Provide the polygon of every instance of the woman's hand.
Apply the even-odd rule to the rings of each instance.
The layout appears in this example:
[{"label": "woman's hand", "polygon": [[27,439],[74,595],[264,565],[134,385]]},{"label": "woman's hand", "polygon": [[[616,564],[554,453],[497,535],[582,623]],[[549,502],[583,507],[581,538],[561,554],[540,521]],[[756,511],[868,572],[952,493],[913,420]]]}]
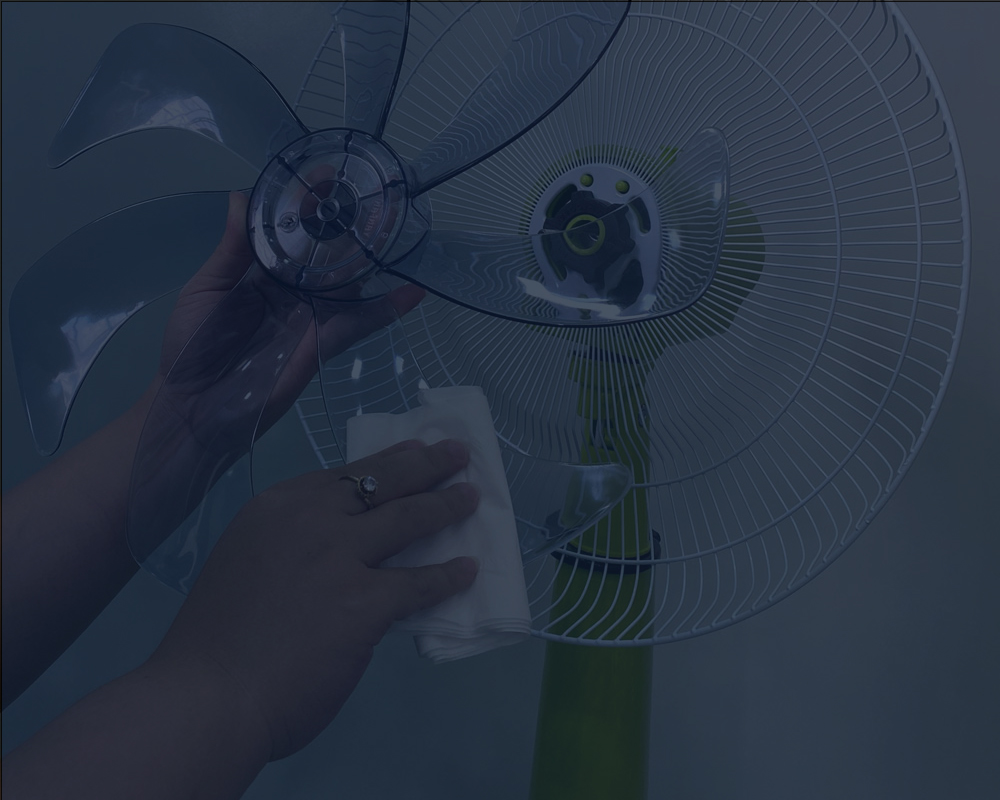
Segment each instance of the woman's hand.
[{"label": "woman's hand", "polygon": [[[290,407],[317,371],[320,351],[327,360],[411,310],[425,296],[422,289],[408,285],[366,300],[359,299],[364,286],[358,281],[318,297],[296,292],[270,278],[255,259],[246,235],[246,197],[232,192],[225,235],[213,254],[181,293],[167,327],[160,366],[146,410],[132,478],[129,515],[130,547],[142,564],[177,527],[217,482]],[[344,234],[328,243],[329,248],[347,250],[355,240]]]},{"label": "woman's hand", "polygon": [[[477,569],[471,558],[413,569],[379,568],[381,562],[416,540],[469,516],[478,504],[478,493],[466,483],[438,491],[432,488],[467,464],[468,452],[460,443],[445,441],[429,447],[408,441],[339,470],[312,473],[275,486],[252,500],[229,526],[160,647],[144,665],[89,695],[4,759],[2,788],[13,796],[45,798],[84,797],[216,798],[239,797],[268,761],[287,756],[307,744],[329,724],[356,685],[390,624],[470,587]],[[345,475],[374,475],[380,484],[371,509],[362,501],[353,482],[339,480]]]},{"label": "woman's hand", "polygon": [[[181,291],[165,331],[158,371],[144,401],[148,403],[162,384],[190,338],[229,292],[240,282],[254,261],[254,254],[247,236],[246,221],[248,198],[240,192],[231,192],[225,232],[215,251]],[[321,329],[320,334],[327,356],[338,353],[415,308],[427,293],[416,285],[405,285],[390,292],[381,300],[372,302],[363,313],[337,315]],[[314,322],[292,353],[271,394],[259,434],[263,432],[289,409],[316,372],[318,363],[317,344]],[[217,318],[211,321],[223,333],[230,334],[239,331],[236,341],[244,341],[252,336],[260,320],[264,303],[261,299],[261,309],[248,308],[235,319]],[[205,353],[204,380],[189,376],[186,382],[204,391],[211,390],[211,384],[224,369],[227,359],[225,352]],[[358,287],[354,285],[345,290],[349,294]],[[345,247],[353,243],[345,237]]]},{"label": "woman's hand", "polygon": [[[436,604],[471,585],[477,568],[471,558],[415,569],[378,568],[380,563],[420,537],[429,535],[470,515],[478,504],[478,494],[469,484],[458,484],[438,492],[431,489],[468,463],[468,451],[459,443],[446,441],[426,448],[418,442],[406,442],[339,470],[315,472],[281,484],[262,493],[243,509],[220,540],[166,638],[149,663],[166,670],[177,664],[199,664],[207,679],[237,686],[262,720],[271,760],[296,752],[320,733],[337,713],[363,674],[374,649],[392,622]],[[355,484],[340,477],[374,475],[379,486],[370,511],[358,495]]]}]

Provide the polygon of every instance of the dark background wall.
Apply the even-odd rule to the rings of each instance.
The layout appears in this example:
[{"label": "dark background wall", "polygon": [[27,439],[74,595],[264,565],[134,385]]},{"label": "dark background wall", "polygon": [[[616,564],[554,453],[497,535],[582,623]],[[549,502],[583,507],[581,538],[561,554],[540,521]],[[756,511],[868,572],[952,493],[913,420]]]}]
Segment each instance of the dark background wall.
[{"label": "dark background wall", "polygon": [[[998,590],[1000,447],[1000,280],[997,270],[1000,102],[999,5],[983,3],[908,3],[901,6],[938,75],[956,124],[966,166],[973,218],[972,289],[963,345],[938,419],[908,476],[874,523],[837,563],[789,600],[731,629],[656,649],[650,798],[887,799],[993,798],[1000,781]],[[3,198],[3,309],[18,276],[60,239],[104,213],[148,197],[189,190],[249,186],[255,177],[195,137],[159,132],[118,140],[54,172],[45,167],[47,145],[108,42],[131,23],[154,21],[185,25],[214,35],[246,54],[291,100],[330,20],[321,5],[160,3],[2,4]],[[418,660],[407,638],[386,639],[362,683],[333,725],[304,752],[267,768],[246,796],[254,798],[522,797],[527,791],[543,646],[538,640],[454,664],[434,666]],[[139,574],[72,648],[3,715],[3,750],[7,751],[84,693],[140,662],[160,639],[180,600],[145,574]],[[150,377],[167,303],[159,307],[113,342],[82,391],[65,443],[72,444],[128,406]],[[17,390],[6,323],[3,327],[3,488],[8,488],[44,465],[31,443]],[[301,462],[305,441],[293,420],[278,425],[267,445],[287,470]]]}]

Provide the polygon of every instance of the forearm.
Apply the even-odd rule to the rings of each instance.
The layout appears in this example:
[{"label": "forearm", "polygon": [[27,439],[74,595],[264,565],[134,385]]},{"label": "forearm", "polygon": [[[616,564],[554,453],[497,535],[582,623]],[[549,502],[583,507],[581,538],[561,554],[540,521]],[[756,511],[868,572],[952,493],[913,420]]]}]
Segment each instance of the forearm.
[{"label": "forearm", "polygon": [[212,798],[240,797],[269,759],[270,747],[263,724],[236,685],[213,664],[193,661],[160,663],[155,659],[88,696],[3,760],[3,792],[11,797],[52,798]]},{"label": "forearm", "polygon": [[2,504],[2,596],[3,706],[7,706],[79,636],[137,570],[125,540],[127,501],[134,452],[151,397],[152,389],[130,410],[5,495]]}]

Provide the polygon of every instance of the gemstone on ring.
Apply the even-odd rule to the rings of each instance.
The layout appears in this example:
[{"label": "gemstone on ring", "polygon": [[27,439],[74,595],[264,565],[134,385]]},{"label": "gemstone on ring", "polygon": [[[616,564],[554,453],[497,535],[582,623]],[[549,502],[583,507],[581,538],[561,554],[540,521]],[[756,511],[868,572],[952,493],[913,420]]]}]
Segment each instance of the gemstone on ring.
[{"label": "gemstone on ring", "polygon": [[370,475],[359,477],[347,475],[341,476],[340,480],[349,480],[354,482],[356,486],[358,496],[366,505],[370,510],[373,506],[371,498],[376,492],[379,485],[374,477]]}]

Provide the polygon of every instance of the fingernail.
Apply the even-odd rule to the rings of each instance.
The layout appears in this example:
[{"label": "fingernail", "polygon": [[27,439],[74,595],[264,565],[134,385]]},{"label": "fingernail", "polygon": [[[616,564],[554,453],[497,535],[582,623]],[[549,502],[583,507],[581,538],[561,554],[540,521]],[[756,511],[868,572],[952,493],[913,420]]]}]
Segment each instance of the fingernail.
[{"label": "fingernail", "polygon": [[458,461],[464,464],[469,462],[469,448],[462,442],[458,440],[452,439],[446,440],[445,445],[446,452]]},{"label": "fingernail", "polygon": [[460,483],[454,485],[456,491],[460,492],[470,505],[475,505],[479,503],[480,493],[477,487],[469,483]]},{"label": "fingernail", "polygon": [[471,557],[460,557],[456,562],[459,570],[467,577],[472,577],[478,574],[479,568],[479,564],[478,559]]}]

